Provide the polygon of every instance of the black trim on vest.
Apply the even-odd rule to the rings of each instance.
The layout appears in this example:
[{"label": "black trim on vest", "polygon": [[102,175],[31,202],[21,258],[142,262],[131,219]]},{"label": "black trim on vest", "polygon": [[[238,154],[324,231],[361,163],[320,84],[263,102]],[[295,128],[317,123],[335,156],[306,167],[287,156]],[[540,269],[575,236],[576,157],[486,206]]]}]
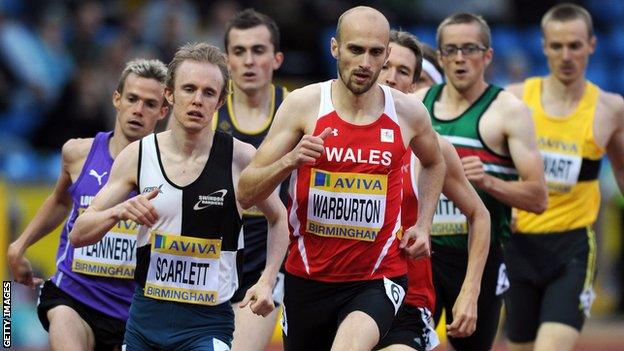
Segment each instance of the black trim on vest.
[{"label": "black trim on vest", "polygon": [[136,249],[136,266],[134,274],[134,279],[141,287],[145,287],[146,280],[150,261],[151,248],[151,244],[147,244]]},{"label": "black trim on vest", "polygon": [[590,181],[598,179],[600,171],[601,165],[601,160],[592,160],[585,158],[583,158],[581,167],[580,172],[578,177],[578,181]]}]

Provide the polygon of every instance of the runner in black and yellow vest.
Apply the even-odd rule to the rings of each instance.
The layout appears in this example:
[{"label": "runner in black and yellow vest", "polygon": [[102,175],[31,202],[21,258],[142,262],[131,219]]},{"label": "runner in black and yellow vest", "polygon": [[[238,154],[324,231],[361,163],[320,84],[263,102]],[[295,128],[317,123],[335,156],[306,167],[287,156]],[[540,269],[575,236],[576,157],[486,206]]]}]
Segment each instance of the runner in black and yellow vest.
[{"label": "runner in black and yellow vest", "polygon": [[596,47],[589,13],[579,5],[557,5],[547,12],[541,20],[545,50],[551,74],[543,78],[531,78],[522,83],[510,86],[509,90],[528,104],[532,111],[537,133],[537,143],[543,158],[549,198],[548,208],[541,216],[518,210],[517,219],[517,232],[506,247],[506,256],[511,287],[506,299],[508,311],[508,328],[511,350],[572,350],[595,296],[592,287],[595,259],[595,239],[591,226],[596,220],[600,204],[600,192],[598,180],[601,159],[605,152],[609,155],[620,190],[624,188],[624,103],[619,95],[604,92],[585,79],[585,70],[589,57]]},{"label": "runner in black and yellow vest", "polygon": [[[535,144],[532,122],[527,108],[521,101],[510,94],[485,82],[484,72],[492,57],[488,25],[481,17],[466,12],[447,17],[438,28],[439,60],[444,69],[447,83],[417,92],[430,112],[434,129],[454,145],[462,161],[464,171],[490,212],[491,222],[491,244],[480,287],[473,287],[480,290],[477,311],[477,329],[470,337],[462,338],[448,337],[455,350],[487,350],[491,348],[496,334],[502,301],[501,294],[507,287],[501,244],[507,240],[510,234],[511,205],[535,212],[543,211],[546,206],[546,191],[539,153]],[[462,288],[468,262],[468,225],[466,219],[452,202],[441,196],[432,226],[432,256],[433,278],[437,298],[434,318],[438,321],[444,308],[447,324],[452,323],[454,306],[457,296],[463,293]]]},{"label": "runner in black and yellow vest", "polygon": [[[236,14],[227,25],[224,40],[231,74],[230,89],[231,93],[222,107],[218,110],[213,121],[213,129],[221,130],[240,140],[253,145],[258,148],[268,133],[275,113],[287,93],[285,88],[272,84],[274,70],[278,69],[283,61],[283,55],[280,51],[278,26],[270,17],[249,9]],[[255,205],[243,213],[244,259],[241,284],[232,298],[235,307],[242,301],[248,288],[257,282],[261,275],[265,265],[267,240],[267,220]],[[235,308],[236,325],[233,348],[241,351],[264,349],[273,333],[279,313],[279,308],[265,319],[252,313],[250,309]],[[275,304],[280,305],[283,300],[283,276],[281,272],[273,292]],[[281,187],[280,194],[282,201],[286,204],[288,185],[288,178]]]}]

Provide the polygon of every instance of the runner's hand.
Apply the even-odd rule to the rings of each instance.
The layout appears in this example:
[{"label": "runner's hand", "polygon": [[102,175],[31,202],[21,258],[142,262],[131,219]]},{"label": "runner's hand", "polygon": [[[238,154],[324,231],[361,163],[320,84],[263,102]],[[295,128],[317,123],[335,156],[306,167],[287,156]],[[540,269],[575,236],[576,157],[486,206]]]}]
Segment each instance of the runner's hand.
[{"label": "runner's hand", "polygon": [[44,282],[42,278],[34,277],[34,275],[31,264],[23,255],[19,254],[17,248],[11,243],[7,255],[9,267],[13,276],[15,281],[18,283],[28,286],[33,289],[40,285]]},{"label": "runner's hand", "polygon": [[399,248],[404,249],[409,257],[413,259],[416,259],[424,257],[431,257],[431,243],[429,231],[417,228],[416,226],[412,226],[405,231],[402,238],[400,243]]},{"label": "runner's hand", "polygon": [[485,171],[484,166],[481,160],[478,156],[467,156],[460,159],[467,179],[472,183],[478,187],[483,188],[486,181],[487,181],[488,177],[487,173]]},{"label": "runner's hand", "polygon": [[293,150],[287,154],[289,161],[288,163],[295,169],[296,169],[306,164],[314,164],[318,158],[321,157],[324,152],[324,139],[331,133],[332,129],[327,127],[318,136],[304,135],[302,138]]},{"label": "runner's hand", "polygon": [[148,193],[141,194],[127,200],[116,206],[116,217],[120,220],[131,220],[141,225],[145,225],[151,227],[155,224],[159,217],[154,207],[149,201],[158,195],[159,190],[154,190]]},{"label": "runner's hand", "polygon": [[447,335],[454,337],[467,337],[473,334],[476,329],[477,315],[477,304],[478,294],[468,292],[462,289],[459,294],[452,309],[453,317],[453,321],[449,326],[447,323]]},{"label": "runner's hand", "polygon": [[264,282],[263,280],[260,280],[247,290],[244,298],[239,305],[239,308],[243,308],[249,305],[253,313],[265,317],[273,311],[275,307],[272,296],[273,286]]}]

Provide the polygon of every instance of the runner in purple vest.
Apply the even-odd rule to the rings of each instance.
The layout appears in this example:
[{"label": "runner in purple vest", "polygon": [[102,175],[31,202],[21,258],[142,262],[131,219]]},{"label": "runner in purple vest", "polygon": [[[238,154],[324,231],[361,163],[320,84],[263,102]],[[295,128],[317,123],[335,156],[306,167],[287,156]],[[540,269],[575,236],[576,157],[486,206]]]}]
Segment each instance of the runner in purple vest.
[{"label": "runner in purple vest", "polygon": [[78,215],[88,207],[91,201],[108,180],[113,160],[128,144],[145,136],[153,131],[157,121],[165,117],[168,111],[168,106],[164,97],[164,84],[167,71],[165,65],[157,60],[135,60],[128,63],[121,75],[117,89],[113,94],[112,101],[117,111],[114,131],[99,133],[93,138],[68,140],[62,148],[62,170],[54,190],[44,203],[20,237],[10,245],[7,254],[10,268],[16,282],[35,288],[44,281],[34,276],[30,263],[24,256],[26,249],[48,234],[67,218],[61,236],[56,259],[57,270],[54,276],[44,284],[40,294],[38,309],[39,318],[45,329],[49,331],[51,347],[55,350],[109,350],[118,349],[122,343],[131,300],[135,287],[134,280],[137,224],[130,221],[120,221],[99,243],[78,249],[71,246],[68,236]]}]

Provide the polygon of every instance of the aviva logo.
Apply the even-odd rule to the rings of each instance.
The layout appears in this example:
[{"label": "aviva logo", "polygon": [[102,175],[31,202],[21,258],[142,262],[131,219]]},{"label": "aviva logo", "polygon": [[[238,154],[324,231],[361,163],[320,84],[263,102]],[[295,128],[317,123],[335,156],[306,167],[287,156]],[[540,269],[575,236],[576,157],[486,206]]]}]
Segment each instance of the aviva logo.
[{"label": "aviva logo", "polygon": [[386,195],[387,189],[387,175],[381,174],[342,173],[340,172],[330,172],[312,169],[310,186],[313,188],[330,192],[355,193],[374,195]]},{"label": "aviva logo", "polygon": [[221,239],[203,239],[199,238],[153,233],[152,238],[152,251],[168,254],[182,256],[208,258],[219,258],[221,249]]}]

